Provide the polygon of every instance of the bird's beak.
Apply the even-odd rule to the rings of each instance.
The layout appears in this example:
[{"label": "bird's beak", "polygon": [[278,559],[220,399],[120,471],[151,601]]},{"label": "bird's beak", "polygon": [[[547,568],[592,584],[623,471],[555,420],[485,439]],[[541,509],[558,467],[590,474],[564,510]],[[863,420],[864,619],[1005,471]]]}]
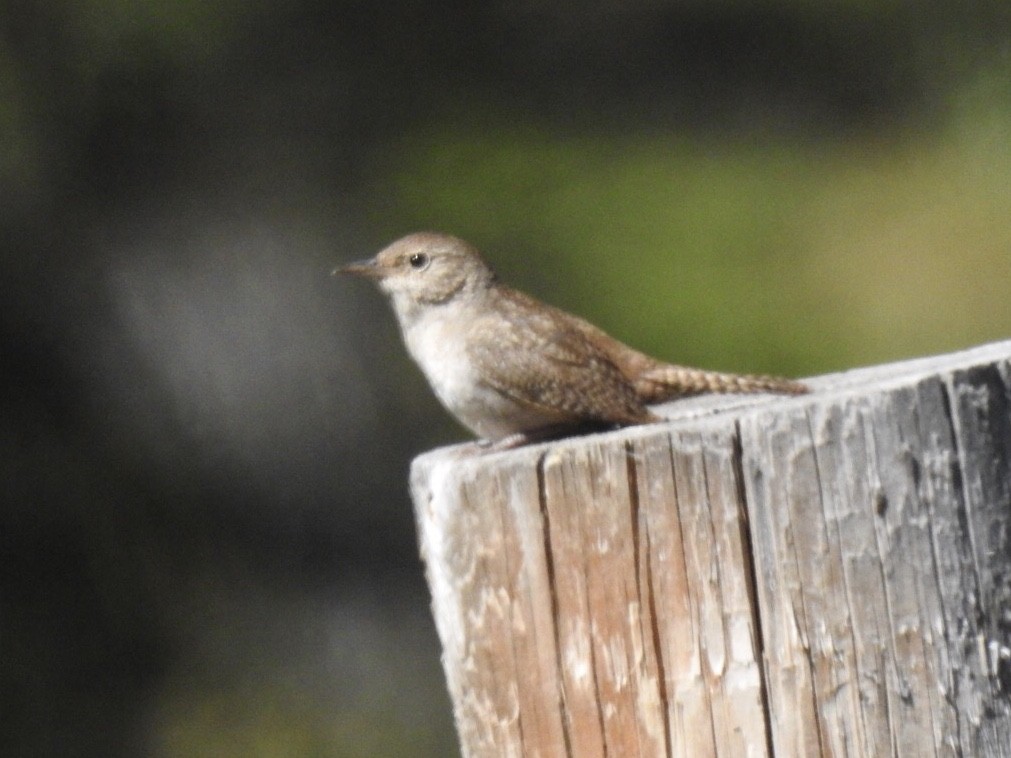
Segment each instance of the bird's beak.
[{"label": "bird's beak", "polygon": [[382,277],[384,273],[376,263],[374,258],[350,263],[337,267],[332,270],[331,275],[344,274],[349,274],[372,279],[378,279]]}]

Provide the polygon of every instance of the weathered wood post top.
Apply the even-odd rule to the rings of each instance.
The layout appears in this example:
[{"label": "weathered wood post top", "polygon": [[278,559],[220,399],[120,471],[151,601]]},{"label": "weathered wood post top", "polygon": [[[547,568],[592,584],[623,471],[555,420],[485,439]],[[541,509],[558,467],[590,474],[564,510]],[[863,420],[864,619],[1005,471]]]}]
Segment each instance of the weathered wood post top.
[{"label": "weathered wood post top", "polygon": [[1011,756],[1011,340],[952,354],[816,378],[813,395],[790,398],[700,398],[660,407],[671,421],[479,456],[451,447],[423,455],[412,466],[412,489],[421,544],[462,751],[465,756],[960,756]]}]

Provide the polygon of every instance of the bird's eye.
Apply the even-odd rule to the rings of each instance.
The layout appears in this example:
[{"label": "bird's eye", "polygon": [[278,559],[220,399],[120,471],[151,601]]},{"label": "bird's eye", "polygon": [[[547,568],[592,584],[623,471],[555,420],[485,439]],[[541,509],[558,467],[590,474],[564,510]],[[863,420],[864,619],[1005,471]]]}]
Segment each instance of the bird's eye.
[{"label": "bird's eye", "polygon": [[427,267],[429,263],[429,256],[424,253],[414,253],[409,258],[409,262],[412,268],[417,270],[421,270]]}]

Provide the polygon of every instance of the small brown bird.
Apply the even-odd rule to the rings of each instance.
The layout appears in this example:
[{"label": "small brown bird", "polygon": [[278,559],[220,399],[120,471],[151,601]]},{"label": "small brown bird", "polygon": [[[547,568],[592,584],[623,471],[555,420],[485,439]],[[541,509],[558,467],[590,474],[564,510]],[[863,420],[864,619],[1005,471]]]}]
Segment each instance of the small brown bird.
[{"label": "small brown bird", "polygon": [[389,297],[407,347],[443,405],[473,433],[502,447],[595,429],[660,421],[646,406],[680,397],[706,393],[770,393],[799,394],[809,391],[802,383],[780,378],[719,373],[664,363],[630,348],[584,320],[540,302],[501,283],[476,249],[459,238],[438,233],[414,233],[391,244],[370,260],[338,267],[333,273],[349,273],[372,278]]}]

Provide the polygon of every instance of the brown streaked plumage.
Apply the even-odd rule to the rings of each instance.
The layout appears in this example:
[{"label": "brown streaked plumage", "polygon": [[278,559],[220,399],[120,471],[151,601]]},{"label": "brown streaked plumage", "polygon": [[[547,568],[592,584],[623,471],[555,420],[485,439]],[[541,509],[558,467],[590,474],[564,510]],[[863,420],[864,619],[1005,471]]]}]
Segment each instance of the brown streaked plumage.
[{"label": "brown streaked plumage", "polygon": [[772,377],[725,374],[664,363],[628,347],[588,322],[503,285],[475,248],[455,237],[434,233],[413,233],[393,243],[371,260],[339,267],[335,272],[356,274],[374,279],[389,297],[408,349],[446,408],[477,435],[490,441],[515,443],[596,427],[632,425],[660,420],[646,406],[685,396],[707,393],[804,393],[808,389],[800,382]]}]

